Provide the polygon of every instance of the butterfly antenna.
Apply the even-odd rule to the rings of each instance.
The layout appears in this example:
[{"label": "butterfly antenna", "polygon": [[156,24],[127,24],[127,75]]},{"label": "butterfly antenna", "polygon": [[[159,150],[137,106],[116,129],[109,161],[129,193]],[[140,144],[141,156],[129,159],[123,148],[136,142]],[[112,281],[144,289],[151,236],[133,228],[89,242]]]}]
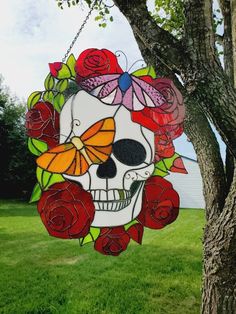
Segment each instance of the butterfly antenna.
[{"label": "butterfly antenna", "polygon": [[143,59],[138,59],[140,60],[135,61],[131,66],[128,71],[129,74],[131,70],[134,66],[135,65],[139,62],[144,62],[142,65],[142,68],[145,67],[145,62]]},{"label": "butterfly antenna", "polygon": [[72,134],[73,133],[74,133],[72,130],[71,131],[67,137],[65,141],[66,142],[69,140]]},{"label": "butterfly antenna", "polygon": [[126,61],[125,68],[125,72],[127,72],[128,64],[128,59],[126,55],[123,51],[119,50],[118,49],[115,53],[115,55],[119,58],[122,54],[125,58],[125,63]]},{"label": "butterfly antenna", "polygon": [[[69,134],[66,138],[65,142],[67,142],[70,138],[72,134],[75,136],[77,135],[75,134],[73,129],[74,125],[74,121],[77,119],[73,119],[71,122],[71,130]],[[66,136],[62,134],[60,134],[63,136]]]},{"label": "butterfly antenna", "polygon": [[76,127],[80,125],[76,123],[78,122],[75,122],[80,120],[76,119],[73,119],[71,122],[71,130],[70,134],[73,134],[75,137],[76,135],[74,131],[74,127]]},{"label": "butterfly antenna", "polygon": [[113,116],[113,118],[114,118],[119,110],[122,106],[123,105],[119,105],[119,106],[116,110]]}]

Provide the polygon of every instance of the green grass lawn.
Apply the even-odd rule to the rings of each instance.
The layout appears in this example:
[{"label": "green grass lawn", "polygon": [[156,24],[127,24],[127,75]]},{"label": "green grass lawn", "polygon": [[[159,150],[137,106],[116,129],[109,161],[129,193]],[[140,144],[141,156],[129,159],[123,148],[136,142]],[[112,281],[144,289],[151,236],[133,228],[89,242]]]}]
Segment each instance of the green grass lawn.
[{"label": "green grass lawn", "polygon": [[179,218],[176,222],[162,230],[150,230],[146,229],[142,247],[133,241],[126,251],[118,257],[104,256],[96,252],[90,243],[80,248],[78,240],[62,240],[54,238],[48,236],[34,206],[22,202],[0,201],[0,313],[16,314],[21,313],[33,314],[46,313],[80,314],[93,313],[120,314],[154,313],[181,314],[192,314],[199,313],[200,302],[202,249],[201,240],[204,222],[204,212],[200,210],[181,210]]}]

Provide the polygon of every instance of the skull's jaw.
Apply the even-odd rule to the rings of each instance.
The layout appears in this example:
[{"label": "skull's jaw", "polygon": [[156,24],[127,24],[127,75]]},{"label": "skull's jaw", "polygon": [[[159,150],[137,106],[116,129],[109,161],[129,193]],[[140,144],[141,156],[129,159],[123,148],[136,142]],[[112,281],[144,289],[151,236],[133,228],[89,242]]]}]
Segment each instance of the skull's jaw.
[{"label": "skull's jaw", "polygon": [[131,191],[127,190],[117,189],[111,189],[107,191],[105,190],[88,190],[91,194],[93,198],[95,207],[97,211],[119,211],[123,209],[129,205],[131,203],[132,199]]},{"label": "skull's jaw", "polygon": [[[95,215],[93,222],[91,226],[96,227],[112,227],[117,226],[124,225],[128,223],[137,217],[141,210],[142,202],[142,194],[145,182],[143,181],[139,181],[133,193],[130,191],[119,190],[120,191],[120,198],[122,193],[126,194],[123,199],[114,199],[110,201],[109,200],[105,201],[103,196],[101,195],[102,199],[98,201],[98,198],[96,201],[96,195],[92,190],[92,196],[95,196],[94,201],[96,210]],[[118,190],[109,190],[113,192],[118,191]],[[100,193],[101,191],[97,190],[96,193]],[[115,196],[118,198],[118,194]]]}]

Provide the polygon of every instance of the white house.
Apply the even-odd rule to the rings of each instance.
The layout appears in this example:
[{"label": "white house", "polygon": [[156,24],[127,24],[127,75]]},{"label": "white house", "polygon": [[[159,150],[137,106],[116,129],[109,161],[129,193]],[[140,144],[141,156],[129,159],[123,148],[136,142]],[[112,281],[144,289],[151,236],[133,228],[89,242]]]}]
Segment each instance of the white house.
[{"label": "white house", "polygon": [[185,167],[188,172],[188,174],[171,173],[165,178],[172,183],[175,190],[179,193],[180,199],[180,208],[205,208],[205,203],[203,195],[203,187],[202,180],[199,167],[197,161],[187,157],[181,156],[184,163]]}]

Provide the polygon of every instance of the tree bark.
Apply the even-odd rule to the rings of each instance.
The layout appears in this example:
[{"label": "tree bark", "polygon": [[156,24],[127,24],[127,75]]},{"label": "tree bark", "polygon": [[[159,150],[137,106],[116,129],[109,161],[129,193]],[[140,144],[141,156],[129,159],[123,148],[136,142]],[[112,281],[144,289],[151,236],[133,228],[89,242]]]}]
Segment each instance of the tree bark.
[{"label": "tree bark", "polygon": [[233,85],[229,77],[225,74],[217,56],[214,41],[214,37],[212,15],[212,0],[187,0],[185,6],[185,15],[186,19],[185,28],[185,35],[184,39],[186,44],[186,48],[191,57],[190,69],[185,73],[185,83],[187,89],[199,103],[205,113],[214,125],[233,155],[236,157],[236,93]]},{"label": "tree bark", "polygon": [[233,56],[233,47],[232,34],[232,30],[233,22],[232,24],[231,5],[230,0],[223,0],[221,6],[222,13],[224,18],[224,34],[223,38],[224,58],[224,64],[225,72],[231,81],[233,84],[234,82],[234,77]]},{"label": "tree bark", "polygon": [[[231,19],[236,18],[236,11],[234,14],[231,8],[235,1],[227,0],[221,0],[220,3],[222,13],[224,20],[224,31],[223,42],[222,42],[224,50],[224,68],[225,72],[234,85],[234,77],[236,74],[236,67],[234,70],[234,64],[233,41],[233,33],[236,33],[236,23]],[[233,180],[235,161],[234,157],[228,148],[226,148],[226,154],[225,167],[226,173],[227,189],[228,193]],[[232,27],[234,23],[235,28]]]},{"label": "tree bark", "polygon": [[[200,74],[201,79],[194,82],[196,90],[192,93],[198,100],[204,111],[212,121],[221,135],[230,150],[230,153],[235,155],[236,147],[236,143],[235,138],[230,135],[231,129],[229,125],[236,125],[236,97],[234,88],[231,82],[232,80],[231,62],[230,58],[232,50],[227,51],[225,57],[226,63],[225,74],[216,57],[216,53],[213,46],[214,45],[212,25],[212,1],[208,0],[204,1],[189,0],[186,6],[186,39],[187,44],[191,49],[195,49],[194,54],[197,65],[200,69]],[[217,314],[236,313],[236,296],[235,292],[236,282],[236,223],[235,219],[236,195],[236,175],[229,188],[229,192],[227,197],[227,189],[222,190],[222,195],[225,199],[225,203],[220,213],[215,211],[213,215],[207,215],[207,222],[204,234],[203,284],[202,297],[202,313],[207,314]],[[225,34],[224,42],[226,49],[230,48],[230,38],[231,29],[229,25],[225,25]],[[225,0],[223,6],[225,10],[226,23],[230,23],[230,14],[227,0]],[[231,93],[232,100],[226,104],[226,100]],[[212,193],[210,193],[205,197],[210,198]],[[229,124],[230,116],[233,118]],[[201,31],[201,36],[196,35]],[[195,23],[191,23],[194,19]]]},{"label": "tree bark", "polygon": [[215,221],[209,220],[205,228],[204,243],[204,279],[202,299],[202,313],[207,314],[236,314],[236,226],[236,173],[235,171],[231,188],[226,201],[224,209],[219,217]]},{"label": "tree bark", "polygon": [[122,0],[113,0],[116,5],[125,16],[129,22],[131,26],[133,31],[140,39],[149,50],[152,54],[156,58],[168,68],[176,73],[181,73],[184,68],[185,68],[188,57],[183,48],[182,43],[168,32],[159,27],[156,23],[151,17],[147,9],[145,1],[141,0],[130,1]]},{"label": "tree bark", "polygon": [[232,25],[231,30],[232,28],[232,37],[233,55],[233,59],[234,77],[234,86],[236,89],[236,2],[235,0],[231,0],[231,9]]}]

